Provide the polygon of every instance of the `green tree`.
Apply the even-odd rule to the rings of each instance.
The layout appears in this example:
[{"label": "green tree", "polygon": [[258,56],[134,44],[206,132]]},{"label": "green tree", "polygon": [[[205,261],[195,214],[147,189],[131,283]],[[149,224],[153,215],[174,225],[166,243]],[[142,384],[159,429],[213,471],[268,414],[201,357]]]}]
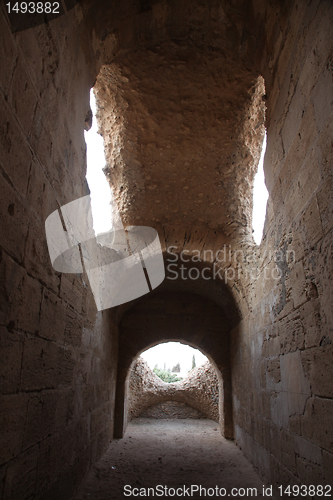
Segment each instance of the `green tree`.
[{"label": "green tree", "polygon": [[196,366],[195,356],[193,353],[192,362],[192,368],[193,370]]},{"label": "green tree", "polygon": [[177,382],[178,381],[183,380],[175,374],[173,374],[169,371],[157,368],[154,368],[153,372],[163,381],[167,383]]}]

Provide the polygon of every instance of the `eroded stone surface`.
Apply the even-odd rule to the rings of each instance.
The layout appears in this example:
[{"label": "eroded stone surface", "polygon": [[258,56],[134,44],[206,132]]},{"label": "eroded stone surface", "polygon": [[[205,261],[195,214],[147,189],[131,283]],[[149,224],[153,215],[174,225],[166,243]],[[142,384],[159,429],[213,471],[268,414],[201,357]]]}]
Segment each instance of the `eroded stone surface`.
[{"label": "eroded stone surface", "polygon": [[128,410],[130,419],[141,416],[150,418],[154,416],[154,410],[163,419],[163,410],[160,406],[160,402],[167,402],[171,404],[174,402],[185,404],[197,410],[197,414],[193,411],[192,417],[189,410],[180,408],[176,406],[173,408],[166,408],[166,416],[177,412],[178,418],[208,418],[218,422],[219,418],[219,387],[218,378],[215,370],[212,365],[208,362],[203,365],[192,370],[182,381],[175,383],[165,383],[158,378],[152,371],[143,359],[139,357],[131,369],[129,384],[129,408]]},{"label": "eroded stone surface", "polygon": [[[0,181],[1,391],[1,442],[0,495],[1,499],[69,499],[111,438],[113,422],[124,420],[125,382],[131,362],[140,350],[164,339],[163,324],[176,328],[178,338],[209,351],[227,383],[223,388],[233,419],[235,440],[269,483],[332,483],[332,319],[332,64],[333,8],[329,0],[271,2],[240,0],[115,2],[84,0],[67,14],[47,24],[12,35],[3,7],[0,16],[1,37],[0,113]],[[176,254],[201,255],[200,271],[207,266],[206,276],[196,280],[168,280],[159,291],[188,296],[185,310],[163,298],[165,310],[155,325],[133,327],[132,321],[140,316],[146,319],[161,308],[161,302],[137,302],[98,315],[85,276],[57,274],[51,267],[45,244],[44,219],[60,206],[86,194],[84,132],[89,114],[89,90],[98,78],[99,114],[107,148],[108,170],[124,221],[158,228],[165,257],[171,244]],[[265,85],[267,140],[264,175],[270,195],[262,244],[256,248],[251,238],[251,185],[263,130],[262,77]],[[225,244],[243,252],[235,258],[216,263],[223,275],[211,280],[216,254]],[[189,303],[200,311],[217,306],[219,322],[213,326],[188,311]],[[122,413],[114,397],[120,387]],[[285,381],[297,372],[293,383]],[[275,262],[277,251],[283,258]]]}]

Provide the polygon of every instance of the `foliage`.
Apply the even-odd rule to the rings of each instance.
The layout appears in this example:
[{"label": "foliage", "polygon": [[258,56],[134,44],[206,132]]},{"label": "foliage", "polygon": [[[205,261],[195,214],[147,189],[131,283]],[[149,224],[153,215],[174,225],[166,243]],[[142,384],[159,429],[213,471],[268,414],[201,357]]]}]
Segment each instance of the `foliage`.
[{"label": "foliage", "polygon": [[168,370],[161,369],[157,368],[154,368],[153,372],[163,381],[167,383],[168,383],[176,382],[181,380],[183,379],[179,377],[175,374],[173,374]]}]

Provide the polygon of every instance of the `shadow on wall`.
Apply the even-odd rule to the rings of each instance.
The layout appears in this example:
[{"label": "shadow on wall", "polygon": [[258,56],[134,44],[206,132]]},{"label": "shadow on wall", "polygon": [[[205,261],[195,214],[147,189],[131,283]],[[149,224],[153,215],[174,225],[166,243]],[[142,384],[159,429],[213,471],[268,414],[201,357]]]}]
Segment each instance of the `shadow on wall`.
[{"label": "shadow on wall", "polygon": [[169,418],[207,418],[219,422],[219,384],[216,371],[211,363],[207,362],[201,366],[193,369],[183,381],[174,383],[166,383],[159,379],[142,358],[138,357],[132,364],[129,380],[129,393],[128,397],[129,405],[129,420],[136,417]]}]

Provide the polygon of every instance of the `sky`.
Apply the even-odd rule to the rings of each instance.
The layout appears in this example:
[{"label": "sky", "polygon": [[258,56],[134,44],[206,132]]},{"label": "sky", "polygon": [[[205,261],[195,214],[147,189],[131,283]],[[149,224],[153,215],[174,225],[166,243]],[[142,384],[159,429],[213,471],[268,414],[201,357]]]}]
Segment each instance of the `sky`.
[{"label": "sky", "polygon": [[262,150],[257,173],[254,180],[253,199],[253,221],[252,225],[254,230],[253,235],[255,241],[258,246],[261,242],[266,212],[266,207],[268,196],[268,192],[264,180],[264,173],[263,169],[264,157],[266,149],[267,140],[266,133],[265,133]]},{"label": "sky", "polygon": [[[97,133],[96,110],[95,97],[91,89],[90,100],[90,104],[93,114],[93,121],[92,128],[87,132],[85,132],[85,139],[87,146],[87,180],[90,188],[91,194],[94,227],[96,235],[97,234],[111,230],[111,211],[110,207],[111,193],[110,187],[102,170],[106,163],[102,137]],[[181,368],[185,371],[191,369],[192,363],[192,357],[194,353],[197,366],[204,363],[207,358],[199,351],[179,343],[169,343],[158,345],[141,355],[148,363],[152,370],[157,363],[160,368],[163,368],[165,362],[167,367],[171,369],[177,362],[181,362]],[[259,161],[258,171],[255,177],[253,197],[254,202],[253,217],[253,227],[254,231],[253,235],[256,243],[260,245],[264,223],[268,193],[264,183],[263,162],[266,145],[266,134],[265,137],[260,162]]]},{"label": "sky", "polygon": [[151,369],[153,369],[157,363],[159,369],[164,369],[164,363],[166,363],[166,369],[171,369],[179,362],[181,367],[181,371],[184,372],[191,370],[192,366],[192,357],[195,355],[196,366],[200,366],[207,361],[207,357],[203,355],[200,351],[189,346],[176,342],[169,342],[167,343],[159,344],[142,353],[141,356],[148,364]]},{"label": "sky", "polygon": [[111,190],[107,180],[102,170],[106,164],[104,152],[103,139],[97,132],[96,107],[95,97],[91,89],[90,98],[90,104],[93,114],[93,120],[91,129],[87,132],[85,130],[85,139],[87,146],[87,172],[86,176],[91,193],[91,200],[95,234],[97,234],[111,230],[111,210],[110,206],[111,194]]}]

